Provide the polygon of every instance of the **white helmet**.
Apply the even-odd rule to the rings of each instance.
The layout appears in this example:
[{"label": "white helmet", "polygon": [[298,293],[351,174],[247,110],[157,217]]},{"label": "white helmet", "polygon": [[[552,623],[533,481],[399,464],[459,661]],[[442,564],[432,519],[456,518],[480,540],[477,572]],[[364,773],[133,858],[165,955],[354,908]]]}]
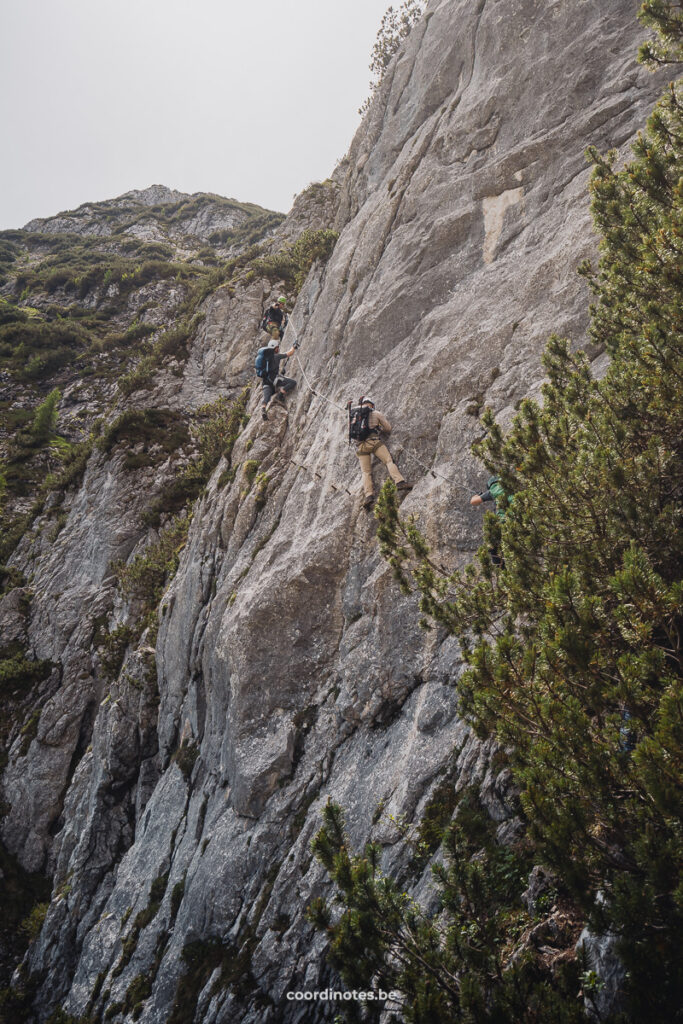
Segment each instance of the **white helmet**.
[{"label": "white helmet", "polygon": [[268,348],[270,349],[274,349],[279,347],[279,341],[275,339],[271,339],[268,343]]}]

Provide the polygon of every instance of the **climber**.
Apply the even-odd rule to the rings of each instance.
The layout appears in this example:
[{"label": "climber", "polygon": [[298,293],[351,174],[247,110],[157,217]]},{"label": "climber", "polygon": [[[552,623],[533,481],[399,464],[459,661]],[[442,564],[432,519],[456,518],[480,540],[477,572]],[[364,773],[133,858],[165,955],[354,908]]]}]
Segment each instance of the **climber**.
[{"label": "climber", "polygon": [[257,375],[261,378],[263,395],[262,416],[264,420],[268,420],[268,408],[272,400],[276,400],[284,404],[284,396],[296,387],[296,381],[285,376],[281,371],[281,364],[293,355],[298,346],[298,341],[285,353],[280,353],[278,339],[272,337],[269,343],[258,351],[255,362],[255,368]]},{"label": "climber", "polygon": [[374,404],[370,399],[362,397],[358,406],[353,407],[350,401],[346,404],[349,414],[349,441],[357,442],[356,452],[360,462],[365,496],[363,505],[367,508],[372,506],[374,499],[374,492],[372,476],[372,455],[376,456],[386,467],[398,490],[407,491],[412,490],[412,485],[408,484],[400,473],[380,435],[382,433],[389,435],[392,428],[388,420],[380,413],[376,412]]},{"label": "climber", "polygon": [[[487,489],[479,494],[473,495],[469,502],[473,506],[477,506],[485,502],[493,501],[493,511],[502,523],[505,518],[506,512],[513,499],[504,489],[498,476],[494,475],[490,477],[487,483]],[[490,547],[489,552],[493,565],[504,567],[504,561],[496,547]]]},{"label": "climber", "polygon": [[280,296],[275,304],[270,305],[264,312],[261,322],[261,328],[267,332],[273,340],[282,340],[285,328],[288,322],[288,315],[286,311],[286,305],[287,301],[285,296]]},{"label": "climber", "polygon": [[501,519],[501,521],[505,519],[507,508],[511,501],[503,487],[498,476],[496,475],[490,477],[487,483],[487,489],[479,494],[474,494],[470,500],[470,505],[475,506],[490,501],[494,502],[493,512]]}]

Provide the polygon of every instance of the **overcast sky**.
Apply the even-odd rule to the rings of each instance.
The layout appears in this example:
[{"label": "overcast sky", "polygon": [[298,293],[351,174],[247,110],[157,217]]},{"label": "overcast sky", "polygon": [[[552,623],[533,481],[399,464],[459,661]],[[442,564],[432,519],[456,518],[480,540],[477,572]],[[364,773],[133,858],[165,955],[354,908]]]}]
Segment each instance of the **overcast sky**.
[{"label": "overcast sky", "polygon": [[124,0],[108,5],[92,0],[0,0],[0,117],[4,150],[0,164],[0,228],[20,227],[29,220],[158,183],[186,192],[207,191],[287,212],[294,195],[311,182],[326,178],[346,151],[360,119],[357,110],[368,93],[370,53],[388,0]]}]

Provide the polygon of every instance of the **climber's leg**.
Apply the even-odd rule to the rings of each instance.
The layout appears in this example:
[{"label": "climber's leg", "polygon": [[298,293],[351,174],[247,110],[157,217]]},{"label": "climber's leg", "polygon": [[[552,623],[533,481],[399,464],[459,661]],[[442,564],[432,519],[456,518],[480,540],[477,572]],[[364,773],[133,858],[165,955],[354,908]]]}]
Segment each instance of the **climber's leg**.
[{"label": "climber's leg", "polygon": [[405,483],[404,478],[393,461],[390,452],[384,444],[381,444],[375,449],[374,453],[383,463],[387,469],[392,479],[396,484]]},{"label": "climber's leg", "polygon": [[366,498],[372,498],[374,491],[371,469],[372,455],[365,453],[359,453],[358,456],[361,468],[364,492]]}]

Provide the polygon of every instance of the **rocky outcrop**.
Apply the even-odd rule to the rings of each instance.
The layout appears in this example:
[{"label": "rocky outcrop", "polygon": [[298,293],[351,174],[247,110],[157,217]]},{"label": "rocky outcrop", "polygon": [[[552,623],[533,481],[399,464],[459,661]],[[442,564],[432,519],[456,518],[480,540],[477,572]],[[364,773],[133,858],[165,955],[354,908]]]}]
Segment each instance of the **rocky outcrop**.
[{"label": "rocky outcrop", "polygon": [[[314,266],[298,297],[291,324],[301,345],[290,369],[300,382],[287,411],[276,409],[264,425],[253,393],[248,420],[227,463],[219,464],[196,507],[175,578],[160,602],[157,643],[148,632],[128,654],[114,683],[105,682],[92,647],[95,623],[105,604],[122,623],[132,610],[109,592],[111,559],[130,557],[151,539],[139,516],[155,485],[155,472],[128,480],[116,460],[94,455],[57,544],[15,556],[34,576],[30,642],[36,654],[60,665],[60,683],[41,712],[39,730],[25,754],[14,748],[3,786],[11,807],[2,835],[27,868],[47,866],[56,879],[52,902],[26,967],[39,979],[39,1017],[59,1003],[72,1015],[140,1012],[145,1023],[303,1020],[287,990],[325,988],[324,942],[304,920],[304,909],[325,883],[308,847],[329,795],[346,807],[349,832],[356,845],[372,836],[382,844],[385,869],[400,870],[407,851],[393,819],[419,820],[437,784],[448,777],[457,790],[475,783],[502,834],[515,829],[510,779],[457,715],[459,656],[454,640],[419,628],[414,599],[401,596],[378,553],[372,518],[361,508],[358,466],[345,438],[344,400],[368,393],[396,425],[389,445],[414,486],[402,509],[416,516],[441,559],[464,563],[478,547],[482,523],[467,499],[483,482],[469,447],[481,430],[476,413],[489,404],[503,424],[541,381],[540,353],[553,329],[584,344],[588,298],[575,266],[596,251],[587,204],[585,146],[624,147],[642,123],[661,85],[634,63],[638,32],[632,0],[556,3],[545,0],[433,0],[392,63],[336,178],[298,203],[280,230],[285,241],[334,217],[339,240],[327,266]],[[158,407],[190,409],[251,382],[255,318],[273,284],[257,276],[209,295],[182,375],[159,371],[150,395]],[[428,899],[426,876],[416,890]]]},{"label": "rocky outcrop", "polygon": [[47,218],[37,218],[25,225],[24,231],[46,236],[64,234],[107,238],[120,242],[130,237],[148,242],[169,243],[190,253],[215,240],[216,233],[232,234],[259,216],[270,215],[270,227],[275,227],[282,217],[252,204],[246,204],[205,193],[186,194],[160,185],[153,185],[143,190],[133,190],[113,200],[83,204],[78,209]]}]

